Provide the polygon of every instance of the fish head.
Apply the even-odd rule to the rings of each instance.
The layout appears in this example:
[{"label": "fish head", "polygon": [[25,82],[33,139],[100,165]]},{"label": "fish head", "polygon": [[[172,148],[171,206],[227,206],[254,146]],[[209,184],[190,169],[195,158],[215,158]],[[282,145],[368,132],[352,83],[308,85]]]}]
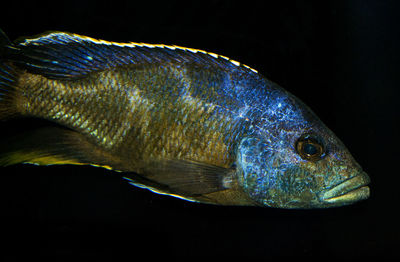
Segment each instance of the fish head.
[{"label": "fish head", "polygon": [[296,98],[289,96],[280,115],[276,108],[272,117],[268,115],[263,117],[263,121],[259,121],[256,131],[242,138],[238,148],[237,157],[238,177],[239,183],[250,198],[259,205],[280,208],[295,208],[300,209],[333,207],[347,205],[369,197],[369,189],[367,185],[370,179],[353,157],[345,146],[333,132],[327,128],[309,108]]}]

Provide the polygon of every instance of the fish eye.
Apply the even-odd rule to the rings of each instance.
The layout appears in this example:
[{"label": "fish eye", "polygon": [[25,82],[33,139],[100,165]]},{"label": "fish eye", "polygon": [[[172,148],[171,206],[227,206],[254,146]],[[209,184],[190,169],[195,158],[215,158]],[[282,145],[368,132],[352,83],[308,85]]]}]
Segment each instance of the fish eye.
[{"label": "fish eye", "polygon": [[308,135],[304,135],[297,140],[296,145],[296,150],[300,157],[306,160],[313,161],[313,162],[317,161],[321,159],[324,153],[324,148],[322,144],[318,140],[313,138]]}]

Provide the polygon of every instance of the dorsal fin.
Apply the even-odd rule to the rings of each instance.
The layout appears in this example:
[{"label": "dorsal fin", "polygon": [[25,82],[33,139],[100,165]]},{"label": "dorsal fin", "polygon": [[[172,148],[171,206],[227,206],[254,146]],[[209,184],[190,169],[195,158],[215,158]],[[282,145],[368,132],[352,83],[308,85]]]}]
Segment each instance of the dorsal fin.
[{"label": "dorsal fin", "polygon": [[82,77],[93,71],[99,71],[122,65],[149,64],[154,63],[175,64],[196,63],[203,66],[217,66],[225,70],[236,69],[240,69],[245,71],[254,70],[226,57],[200,50],[175,46],[161,45],[155,45],[139,43],[118,43],[101,40],[75,34],[59,32],[48,33],[32,39],[26,39],[15,45],[20,51],[13,54],[8,57],[21,66],[32,72],[40,74],[53,79],[68,79]]}]

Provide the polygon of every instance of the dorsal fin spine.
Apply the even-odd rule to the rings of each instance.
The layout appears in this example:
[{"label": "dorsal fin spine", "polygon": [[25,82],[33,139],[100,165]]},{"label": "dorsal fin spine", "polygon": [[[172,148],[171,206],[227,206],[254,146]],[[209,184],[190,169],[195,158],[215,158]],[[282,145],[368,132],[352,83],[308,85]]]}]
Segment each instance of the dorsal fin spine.
[{"label": "dorsal fin spine", "polygon": [[206,66],[219,66],[222,68],[231,68],[238,67],[247,70],[256,71],[246,66],[241,67],[242,64],[236,61],[223,56],[201,50],[172,45],[135,43],[136,42],[124,43],[116,43],[75,34],[55,32],[40,36],[36,38],[26,39],[17,45],[23,51],[17,64],[26,65],[27,69],[32,69],[38,73],[50,78],[67,78],[84,76],[93,71],[97,70],[101,70],[120,65],[160,62],[176,62],[181,63],[192,62],[199,63]]}]

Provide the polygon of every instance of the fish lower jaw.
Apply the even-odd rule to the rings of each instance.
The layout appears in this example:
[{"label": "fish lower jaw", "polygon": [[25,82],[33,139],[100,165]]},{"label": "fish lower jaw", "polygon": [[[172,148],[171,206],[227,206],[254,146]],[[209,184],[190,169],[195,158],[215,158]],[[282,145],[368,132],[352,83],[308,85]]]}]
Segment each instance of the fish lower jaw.
[{"label": "fish lower jaw", "polygon": [[349,192],[342,195],[336,196],[337,197],[323,198],[321,199],[322,201],[327,203],[344,204],[349,204],[357,201],[364,200],[368,198],[370,194],[370,190],[368,186],[363,186],[361,187],[353,190]]},{"label": "fish lower jaw", "polygon": [[360,173],[362,174],[356,176],[341,183],[332,188],[321,193],[319,197],[320,201],[325,204],[335,206],[345,205],[353,203],[358,201],[367,199],[370,194],[370,189],[367,185],[370,183],[369,177],[364,173]]}]

